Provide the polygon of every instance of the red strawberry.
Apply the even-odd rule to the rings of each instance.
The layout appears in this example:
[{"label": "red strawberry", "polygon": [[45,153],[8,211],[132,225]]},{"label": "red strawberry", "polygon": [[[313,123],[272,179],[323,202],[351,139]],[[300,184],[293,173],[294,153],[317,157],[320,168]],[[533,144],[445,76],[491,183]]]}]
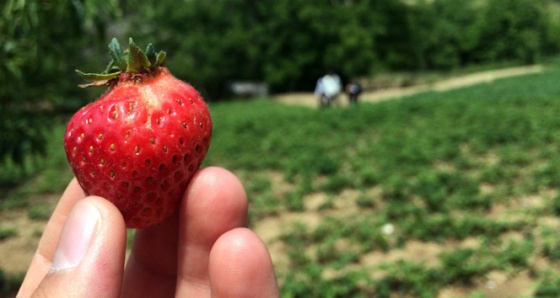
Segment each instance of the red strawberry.
[{"label": "red strawberry", "polygon": [[150,43],[145,53],[130,40],[128,51],[124,52],[114,38],[109,47],[113,60],[103,74],[86,74],[78,71],[84,78],[94,82],[84,86],[109,86],[109,90],[96,101],[80,109],[69,121],[64,140],[64,146],[70,166],[83,189],[89,195],[96,195],[106,198],[116,205],[121,212],[128,228],[144,228],[160,222],[176,210],[189,181],[202,162],[210,144],[212,125],[208,109],[200,94],[190,85],[173,77],[163,64],[165,52],[156,53]]}]

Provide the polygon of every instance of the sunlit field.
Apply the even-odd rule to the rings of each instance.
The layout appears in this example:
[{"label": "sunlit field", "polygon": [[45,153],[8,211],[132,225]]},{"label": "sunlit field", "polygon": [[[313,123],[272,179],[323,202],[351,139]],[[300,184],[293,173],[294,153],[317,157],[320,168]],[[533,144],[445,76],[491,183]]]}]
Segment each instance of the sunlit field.
[{"label": "sunlit field", "polygon": [[[447,92],[428,92],[402,99],[355,106],[320,109],[282,105],[269,99],[210,104],[215,129],[212,144],[204,165],[222,166],[236,173],[245,185],[250,201],[250,226],[267,242],[274,261],[284,297],[451,297],[560,296],[560,218],[560,153],[560,70],[551,68],[539,74],[512,78]],[[65,119],[61,116],[49,140],[47,160],[28,160],[28,172],[8,168],[1,174],[4,185],[16,185],[0,199],[0,247],[13,247],[17,238],[30,237],[28,250],[33,251],[57,198],[72,176],[66,163],[62,146]],[[0,267],[2,286],[16,288],[22,274]],[[25,227],[14,224],[27,222]]]}]

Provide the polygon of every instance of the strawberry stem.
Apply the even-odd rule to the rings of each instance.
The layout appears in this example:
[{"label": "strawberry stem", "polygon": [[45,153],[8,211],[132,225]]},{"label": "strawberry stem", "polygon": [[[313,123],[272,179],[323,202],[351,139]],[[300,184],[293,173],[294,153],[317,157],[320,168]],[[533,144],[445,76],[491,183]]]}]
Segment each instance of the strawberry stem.
[{"label": "strawberry stem", "polygon": [[148,45],[145,52],[136,45],[130,37],[128,50],[124,51],[116,38],[113,38],[109,45],[109,52],[112,59],[106,68],[102,73],[87,73],[77,70],[76,71],[82,78],[91,83],[78,85],[83,88],[89,87],[104,86],[110,85],[112,81],[117,79],[121,73],[125,73],[136,74],[144,72],[150,73],[163,64],[167,55],[163,50],[157,53],[151,43]]}]

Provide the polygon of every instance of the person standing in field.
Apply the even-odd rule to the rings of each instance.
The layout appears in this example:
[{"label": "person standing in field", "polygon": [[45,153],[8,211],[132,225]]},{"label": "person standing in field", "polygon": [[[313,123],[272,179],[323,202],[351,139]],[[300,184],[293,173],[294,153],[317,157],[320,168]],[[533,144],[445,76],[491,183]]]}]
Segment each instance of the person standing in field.
[{"label": "person standing in field", "polygon": [[325,98],[323,90],[323,86],[322,81],[323,77],[320,77],[317,81],[315,89],[314,94],[317,98],[319,102],[319,106],[321,106],[321,107],[326,105],[325,100]]},{"label": "person standing in field", "polygon": [[356,81],[351,81],[353,82],[348,83],[345,88],[345,92],[347,93],[349,102],[350,105],[357,104],[359,95],[361,94],[362,89],[360,84]]},{"label": "person standing in field", "polygon": [[320,105],[325,107],[329,106],[333,103],[336,102],[339,94],[342,90],[342,86],[340,78],[334,71],[329,71],[327,74],[318,80],[315,92],[316,96],[320,96]]}]

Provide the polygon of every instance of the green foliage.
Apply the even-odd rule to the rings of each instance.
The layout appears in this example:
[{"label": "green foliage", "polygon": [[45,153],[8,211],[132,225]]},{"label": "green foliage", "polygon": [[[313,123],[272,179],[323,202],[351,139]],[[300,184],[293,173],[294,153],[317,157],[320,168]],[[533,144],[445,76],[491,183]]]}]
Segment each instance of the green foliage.
[{"label": "green foliage", "polygon": [[[66,155],[63,149],[62,141],[65,129],[65,123],[56,120],[51,122],[53,126],[51,130],[46,135],[46,142],[45,155],[47,158],[37,160],[32,156],[27,156],[25,163],[26,168],[22,170],[21,167],[9,163],[3,167],[0,173],[0,185],[4,190],[0,197],[0,211],[8,209],[25,207],[29,206],[33,197],[39,194],[60,194],[74,175],[67,163]],[[19,183],[21,187],[9,190]],[[29,174],[34,172],[34,176]]]},{"label": "green foliage", "polygon": [[285,204],[288,211],[304,211],[304,203],[300,194],[296,192],[291,192],[287,193],[285,198],[286,202]]},{"label": "green foliage", "polygon": [[[513,275],[525,268],[534,268],[533,258],[539,254],[556,263],[558,243],[555,230],[537,232],[535,217],[558,214],[558,196],[555,192],[543,207],[517,206],[520,197],[541,196],[541,191],[554,190],[558,184],[557,146],[560,128],[558,96],[560,87],[555,81],[559,74],[557,69],[540,74],[505,79],[495,83],[441,93],[429,92],[408,99],[361,105],[358,109],[315,110],[280,105],[264,100],[248,103],[223,103],[210,105],[216,124],[215,141],[206,162],[236,170],[257,173],[280,172],[295,188],[301,181],[309,181],[305,192],[289,191],[283,196],[272,195],[266,199],[280,210],[307,212],[305,204],[306,194],[317,192],[329,193],[318,211],[328,213],[317,226],[299,225],[285,228],[280,240],[288,253],[290,265],[280,276],[287,297],[316,296],[334,291],[331,287],[339,286],[337,277],[351,272],[355,279],[346,280],[345,289],[357,296],[380,296],[402,295],[433,297],[441,287],[470,287],[480,283],[488,272],[498,271]],[[398,250],[412,240],[427,243],[438,243],[447,248],[437,256],[438,264],[436,268],[408,261],[396,262],[356,271],[347,268],[356,268],[364,255]],[[359,210],[337,214],[338,206],[348,199],[340,193],[347,189],[360,189],[353,201]],[[494,214],[496,206],[511,206],[512,213]],[[265,183],[256,179],[259,193],[270,193]],[[458,243],[474,241],[480,245],[461,247]],[[325,172],[327,159],[337,166]],[[395,229],[387,234],[382,229],[390,223]],[[522,235],[522,240],[507,239],[505,235]],[[382,278],[371,278],[380,270]]]},{"label": "green foliage", "polygon": [[560,216],[560,194],[553,199],[552,210],[554,215],[559,216]]},{"label": "green foliage", "polygon": [[[278,240],[286,253],[287,265],[278,272],[284,297],[435,297],[442,288],[482,284],[484,275],[493,270],[512,274],[529,268],[538,281],[535,296],[557,296],[558,272],[544,273],[532,262],[540,256],[555,264],[559,259],[555,229],[540,229],[540,219],[560,215],[559,176],[558,143],[560,139],[559,70],[553,69],[542,74],[512,78],[494,83],[447,92],[428,92],[408,99],[361,105],[354,109],[317,110],[284,106],[263,98],[250,102],[210,103],[214,124],[214,138],[205,164],[222,166],[240,174],[249,195],[251,223],[286,212],[301,215],[316,211],[322,220],[315,225],[287,225]],[[189,81],[214,100],[230,80],[265,80],[276,91],[311,89],[318,75],[333,67],[346,77],[370,76],[384,70],[449,70],[478,63],[494,62],[533,63],[559,50],[559,21],[550,18],[547,1],[515,0],[472,1],[456,0],[415,1],[413,5],[398,1],[330,1],[319,4],[307,1],[187,1],[180,4],[171,1],[145,2],[132,16],[121,13],[119,6],[136,2],[95,1],[7,1],[0,19],[0,81],[0,156],[2,163],[0,183],[4,188],[25,180],[32,173],[43,170],[20,188],[2,194],[0,209],[27,208],[30,218],[45,219],[50,210],[43,204],[32,205],[32,197],[44,193],[60,193],[71,177],[61,145],[65,119],[54,112],[71,112],[94,96],[73,87],[79,82],[72,69],[97,70],[106,55],[107,25],[117,17],[125,16],[114,28],[134,27],[133,37],[140,42],[152,42],[170,53],[167,63],[173,73]],[[444,249],[434,257],[436,266],[416,260],[391,260],[362,267],[362,257],[402,251],[412,242],[428,245],[438,243]],[[0,272],[0,289],[13,292],[21,278]],[[314,210],[307,210],[308,194],[325,193],[326,199]],[[543,197],[543,193],[554,193],[540,205],[523,204],[523,197]],[[284,183],[279,190],[270,178],[271,174]],[[50,158],[42,160],[28,154],[43,152]],[[99,55],[100,60],[78,65],[76,61],[92,60]],[[356,196],[346,194],[349,189],[359,189]],[[13,238],[13,230],[0,232]],[[472,240],[479,245],[464,245]],[[43,130],[53,126],[52,133]]]},{"label": "green foliage", "polygon": [[6,240],[7,239],[18,235],[18,233],[16,229],[10,228],[5,228],[0,226],[0,241]]},{"label": "green foliage", "polygon": [[[475,51],[476,58],[482,61],[513,60],[523,61],[525,63],[534,63],[539,60],[539,55],[543,54],[551,42],[546,35],[551,20],[548,14],[548,8],[549,2],[541,0],[494,0],[488,2],[481,12],[476,25],[480,42]],[[490,43],[483,43],[490,40],[493,42]]]},{"label": "green foliage", "polygon": [[0,295],[3,297],[10,297],[15,296],[24,278],[24,274],[20,273],[15,274],[6,272],[0,269]]},{"label": "green foliage", "polygon": [[[474,288],[484,283],[489,273],[498,272],[511,276],[528,270],[536,284],[536,293],[542,296],[555,291],[553,275],[548,275],[534,260],[548,262],[553,273],[560,259],[555,217],[558,213],[558,144],[560,140],[559,70],[552,67],[544,73],[500,80],[494,83],[445,92],[429,92],[409,98],[370,104],[364,103],[358,107],[321,110],[282,105],[267,99],[209,104],[215,129],[211,147],[204,165],[223,166],[238,174],[246,188],[250,205],[249,218],[251,225],[278,217],[282,225],[273,245],[281,246],[285,262],[277,269],[284,297],[435,297],[445,288]],[[0,209],[27,208],[29,217],[43,219],[52,209],[29,198],[44,193],[60,193],[72,175],[66,164],[61,142],[64,131],[64,121],[52,121],[56,126],[48,140],[47,154],[50,158],[41,165],[46,171],[0,200]],[[413,245],[437,248],[431,256],[409,255]],[[479,292],[469,293],[476,298]]]},{"label": "green foliage", "polygon": [[534,297],[555,297],[560,295],[560,277],[557,273],[553,272],[547,272],[541,281],[537,286],[537,288],[535,292]]},{"label": "green foliage", "polygon": [[393,294],[404,297],[432,297],[436,296],[438,283],[441,276],[439,272],[425,267],[421,264],[405,261],[401,261],[393,266],[387,267],[387,276],[374,284],[376,292],[376,296],[381,297],[393,297]]},{"label": "green foliage", "polygon": [[446,268],[443,278],[447,283],[456,283],[465,285],[469,285],[473,284],[476,278],[483,275],[491,269],[486,263],[477,258],[475,249],[458,249],[448,253],[442,254],[441,259],[441,263],[444,268]]},{"label": "green foliage", "polygon": [[420,2],[417,7],[413,8],[415,14],[413,15],[416,28],[414,38],[418,45],[416,59],[416,63],[417,67],[429,69],[452,69],[470,63],[469,58],[470,53],[477,43],[476,32],[472,23],[476,19],[477,9],[473,2],[469,0],[436,0],[431,2]]},{"label": "green foliage", "polygon": [[[156,44],[170,53],[167,64],[175,75],[192,83],[209,99],[224,98],[228,82],[239,80],[265,81],[273,91],[311,90],[319,76],[329,69],[337,70],[344,78],[368,77],[387,70],[448,70],[480,63],[497,62],[533,63],[560,50],[560,23],[555,19],[550,0],[499,0],[476,2],[465,0],[416,1],[411,6],[402,1],[330,1],[318,3],[301,0],[261,1],[251,0],[185,1],[179,10],[175,1],[52,1],[46,4],[36,0],[9,0],[4,4],[0,24],[0,52],[2,59],[0,66],[0,123],[0,164],[9,159],[19,165],[23,164],[26,155],[44,153],[45,132],[54,111],[74,111],[102,91],[76,91],[77,76],[70,74],[73,69],[98,69],[105,57],[107,41],[116,34],[119,39],[132,37]],[[423,158],[418,152],[408,151],[404,156]],[[325,162],[331,157],[318,155]],[[158,57],[150,53],[151,59],[157,61]],[[132,6],[138,9],[127,13]]]},{"label": "green foliage", "polygon": [[301,272],[290,272],[286,277],[292,281],[282,289],[282,297],[359,297],[371,297],[374,293],[364,285],[369,285],[370,279],[364,272],[354,271],[328,281],[321,279],[321,275],[322,271],[321,267],[315,264],[309,264],[302,268]]},{"label": "green foliage", "polygon": [[33,206],[28,209],[27,214],[28,218],[32,219],[33,220],[47,220],[49,219],[51,215],[53,210],[52,211],[51,205],[45,202],[41,202],[33,205]]},{"label": "green foliage", "polygon": [[342,173],[339,174],[334,174],[329,176],[326,182],[322,185],[321,189],[326,193],[339,194],[342,190],[347,189],[353,188],[353,183],[352,179],[348,177],[349,176]]},{"label": "green foliage", "polygon": [[118,1],[114,0],[94,1],[51,1],[47,3],[35,0],[8,0],[1,6],[0,29],[0,55],[2,62],[0,66],[0,134],[0,164],[5,164],[8,159],[20,165],[24,163],[25,156],[32,154],[45,153],[46,133],[50,125],[53,110],[58,106],[74,109],[87,101],[76,99],[75,86],[78,80],[72,80],[71,70],[84,60],[84,50],[103,39],[107,22],[119,14]]},{"label": "green foliage", "polygon": [[[447,70],[479,63],[514,61],[521,63],[536,63],[541,57],[559,52],[560,43],[556,37],[560,31],[560,27],[548,9],[550,2],[545,0],[496,0],[479,3],[467,0],[416,1],[412,6],[402,1],[333,1],[317,3],[302,0],[262,1],[189,1],[182,4],[183,9],[177,9],[174,2],[158,1],[156,5],[146,5],[137,21],[148,30],[144,35],[152,37],[163,36],[157,43],[174,51],[169,61],[173,72],[193,83],[214,98],[223,93],[225,83],[234,80],[261,80],[267,82],[274,91],[311,90],[317,78],[329,69],[335,69],[345,77],[369,76],[383,70]],[[157,26],[151,24],[157,19]]]}]

